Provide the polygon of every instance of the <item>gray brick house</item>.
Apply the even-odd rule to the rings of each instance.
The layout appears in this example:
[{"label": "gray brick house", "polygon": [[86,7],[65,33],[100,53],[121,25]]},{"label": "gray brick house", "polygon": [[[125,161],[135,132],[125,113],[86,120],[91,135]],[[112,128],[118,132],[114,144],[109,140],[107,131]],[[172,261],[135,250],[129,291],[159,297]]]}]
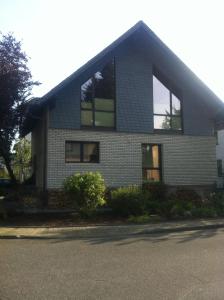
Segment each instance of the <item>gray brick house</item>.
[{"label": "gray brick house", "polygon": [[23,136],[32,131],[32,147],[33,165],[37,187],[44,189],[60,188],[65,177],[77,172],[92,171],[100,171],[103,175],[108,186],[120,186],[134,184],[141,184],[143,180],[162,181],[171,186],[191,186],[210,187],[217,179],[216,148],[216,140],[214,135],[216,123],[223,119],[224,106],[222,101],[190,71],[187,67],[141,20],[108,47],[41,98],[32,100],[29,104],[23,129]]}]

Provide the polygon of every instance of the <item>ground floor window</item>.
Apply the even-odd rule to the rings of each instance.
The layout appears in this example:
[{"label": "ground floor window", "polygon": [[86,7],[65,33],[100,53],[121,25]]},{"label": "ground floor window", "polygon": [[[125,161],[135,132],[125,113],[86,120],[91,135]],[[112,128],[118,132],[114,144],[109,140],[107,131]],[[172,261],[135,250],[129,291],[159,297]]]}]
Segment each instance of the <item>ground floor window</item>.
[{"label": "ground floor window", "polygon": [[162,180],[161,169],[161,145],[155,144],[142,144],[142,168],[143,180],[145,180],[155,182],[159,182]]},{"label": "ground floor window", "polygon": [[66,141],[65,144],[65,162],[70,163],[98,163],[99,161],[99,143],[97,142],[86,142],[70,141]]},{"label": "ground floor window", "polygon": [[223,175],[222,165],[222,161],[223,160],[219,159],[217,161],[217,167],[218,177],[222,177]]}]

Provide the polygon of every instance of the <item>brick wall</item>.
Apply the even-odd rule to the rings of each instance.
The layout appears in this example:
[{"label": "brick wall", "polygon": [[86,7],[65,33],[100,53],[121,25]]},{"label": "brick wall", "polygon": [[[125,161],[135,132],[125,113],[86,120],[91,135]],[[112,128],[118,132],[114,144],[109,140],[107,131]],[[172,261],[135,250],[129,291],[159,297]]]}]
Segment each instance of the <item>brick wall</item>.
[{"label": "brick wall", "polygon": [[[100,171],[103,175],[108,186],[119,186],[133,184],[140,184],[142,180],[142,166],[141,143],[158,143],[162,144],[162,156],[163,178],[165,183],[171,185],[210,185],[214,183],[216,179],[215,138],[211,136],[165,135],[147,134],[134,134],[118,132],[103,132],[63,129],[48,129],[48,145],[47,188],[57,188],[61,187],[64,178],[76,172],[91,171]],[[65,140],[84,141],[93,141],[100,142],[100,164],[65,163]]]}]

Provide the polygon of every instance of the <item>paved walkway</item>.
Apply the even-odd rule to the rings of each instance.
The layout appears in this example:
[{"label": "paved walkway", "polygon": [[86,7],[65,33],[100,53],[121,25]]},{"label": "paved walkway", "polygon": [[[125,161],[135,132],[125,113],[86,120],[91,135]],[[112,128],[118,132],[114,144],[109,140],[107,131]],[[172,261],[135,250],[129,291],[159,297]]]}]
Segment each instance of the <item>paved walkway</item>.
[{"label": "paved walkway", "polygon": [[72,237],[73,238],[86,238],[106,236],[111,237],[121,235],[130,235],[151,234],[167,232],[187,231],[194,230],[202,230],[212,228],[220,228],[224,227],[224,219],[202,219],[198,220],[188,220],[176,222],[177,221],[149,224],[140,225],[98,226],[84,226],[52,228],[34,227],[0,227],[0,239],[7,238],[33,238],[40,239],[45,238],[49,239],[51,238],[55,239]]}]

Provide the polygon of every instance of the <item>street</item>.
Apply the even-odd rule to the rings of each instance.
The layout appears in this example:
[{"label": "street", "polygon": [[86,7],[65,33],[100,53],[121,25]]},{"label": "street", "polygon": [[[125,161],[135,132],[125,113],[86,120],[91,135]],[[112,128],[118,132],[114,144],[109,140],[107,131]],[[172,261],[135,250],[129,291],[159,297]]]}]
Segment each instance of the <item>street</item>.
[{"label": "street", "polygon": [[224,229],[211,229],[195,231],[133,236],[132,237],[118,236],[111,238],[106,237],[78,239],[71,238],[63,239],[0,239],[0,300],[51,299],[171,299],[224,299]]}]

